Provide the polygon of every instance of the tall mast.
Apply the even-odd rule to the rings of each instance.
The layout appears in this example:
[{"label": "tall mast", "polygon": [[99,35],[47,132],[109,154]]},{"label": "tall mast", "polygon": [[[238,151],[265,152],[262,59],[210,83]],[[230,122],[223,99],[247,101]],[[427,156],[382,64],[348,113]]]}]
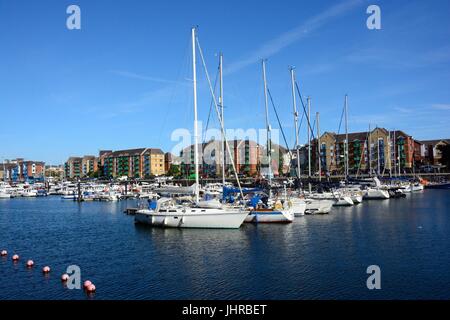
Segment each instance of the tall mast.
[{"label": "tall mast", "polygon": [[268,100],[267,89],[266,70],[266,66],[264,58],[262,61],[263,78],[264,86],[265,112],[266,116],[267,140],[267,154],[269,166],[268,168],[269,180],[269,184],[270,186],[272,181],[271,154],[271,130],[269,122]]},{"label": "tall mast", "polygon": [[307,116],[307,128],[308,146],[308,176],[311,177],[311,145],[310,147],[311,142],[311,138],[310,136],[311,134],[310,129],[311,131],[310,122],[310,109],[311,111],[310,102],[310,97],[308,97],[307,100],[308,113]]},{"label": "tall mast", "polygon": [[319,117],[319,112],[316,112],[316,118],[317,132],[317,136],[318,154],[318,163],[319,177],[319,181],[321,181],[321,151],[320,138],[320,134]]},{"label": "tall mast", "polygon": [[308,147],[308,178],[309,182],[308,185],[309,193],[311,193],[311,184],[310,180],[311,176],[311,136],[310,138],[311,133],[310,120],[310,109],[311,111],[310,104],[310,98],[308,95],[307,100],[308,113],[307,116],[307,127]]},{"label": "tall mast", "polygon": [[346,135],[345,133],[346,138],[345,147],[345,177],[347,180],[349,173],[349,152],[348,129],[348,96],[346,93],[345,98],[345,127]]},{"label": "tall mast", "polygon": [[380,175],[380,149],[379,136],[379,132],[377,129],[377,175]]},{"label": "tall mast", "polygon": [[[224,54],[220,53],[219,60],[219,69],[220,79],[219,77],[220,85],[220,90],[219,103],[221,110],[221,119],[223,127],[224,125],[224,113],[223,92],[223,55]],[[221,152],[222,172],[222,182],[224,186],[225,184],[225,153],[224,146],[225,140],[226,138],[224,133],[222,132]]]},{"label": "tall mast", "polygon": [[197,87],[196,64],[196,29],[194,26],[191,31],[192,31],[192,54],[193,76],[193,89],[194,111],[194,140],[195,174],[195,178],[196,182],[195,187],[195,192],[196,202],[199,203],[199,174],[198,151],[198,145],[199,141],[198,132],[198,124],[197,101]]},{"label": "tall mast", "polygon": [[293,105],[294,119],[295,140],[295,145],[297,161],[297,177],[300,179],[301,172],[300,167],[300,157],[299,146],[298,125],[298,115],[296,102],[295,83],[295,76],[294,69],[292,66],[290,69],[291,78],[292,92]]},{"label": "tall mast", "polygon": [[389,159],[389,163],[388,161],[389,169],[389,177],[392,178],[392,163],[391,159],[392,155],[392,150],[391,146],[392,142],[391,137],[391,132],[392,131],[388,130],[388,147],[389,153],[388,151]]},{"label": "tall mast", "polygon": [[396,141],[396,132],[394,128],[393,133],[393,149],[394,171],[396,177],[397,175],[397,158]]},{"label": "tall mast", "polygon": [[371,127],[369,123],[369,129],[368,142],[368,146],[369,170],[369,176],[372,176],[372,155],[371,138]]}]

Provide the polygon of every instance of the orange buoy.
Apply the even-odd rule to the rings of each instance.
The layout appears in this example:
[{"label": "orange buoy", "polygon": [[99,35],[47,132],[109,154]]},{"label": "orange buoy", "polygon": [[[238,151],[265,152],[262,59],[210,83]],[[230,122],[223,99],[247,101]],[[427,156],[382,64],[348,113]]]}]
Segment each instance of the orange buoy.
[{"label": "orange buoy", "polygon": [[94,284],[90,284],[86,289],[87,292],[90,293],[91,293],[95,292],[96,288]]},{"label": "orange buoy", "polygon": [[86,290],[91,284],[92,286],[92,282],[88,280],[87,279],[84,283],[84,285],[83,285]]},{"label": "orange buoy", "polygon": [[26,264],[27,267],[30,268],[34,266],[34,261],[32,260],[28,260]]},{"label": "orange buoy", "polygon": [[61,276],[61,280],[64,282],[68,281],[69,277],[69,275],[68,274],[64,274]]},{"label": "orange buoy", "polygon": [[44,273],[49,273],[50,271],[50,267],[49,266],[45,266],[45,268],[44,266],[42,270],[43,272]]},{"label": "orange buoy", "polygon": [[7,256],[7,251],[6,250],[2,250],[0,254],[0,256]]},{"label": "orange buoy", "polygon": [[14,261],[18,261],[19,259],[19,255],[16,254],[12,256],[12,260]]}]

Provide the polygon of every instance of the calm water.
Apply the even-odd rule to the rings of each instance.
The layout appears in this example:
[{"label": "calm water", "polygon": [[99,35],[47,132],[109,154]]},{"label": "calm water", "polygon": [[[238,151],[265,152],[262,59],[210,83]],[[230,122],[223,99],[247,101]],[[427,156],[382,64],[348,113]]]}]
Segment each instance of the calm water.
[{"label": "calm water", "polygon": [[[97,293],[91,299],[372,299],[450,299],[450,191],[428,190],[402,199],[366,202],[355,207],[334,209],[329,216],[302,216],[290,225],[246,225],[237,230],[196,230],[156,229],[134,225],[133,218],[122,213],[125,207],[134,205],[133,201],[114,203],[78,203],[60,200],[58,197],[0,200],[0,249],[8,249],[8,258],[0,258],[0,299],[88,299],[83,291],[65,289],[59,280],[68,265],[80,265],[83,280],[90,279],[97,285]],[[380,265],[382,274],[382,290],[370,292],[366,287],[366,267],[373,264]],[[29,257],[35,261],[36,267],[30,271],[23,266]],[[41,268],[48,264],[53,269],[48,278],[42,275]],[[19,253],[21,260],[16,266],[11,261],[12,253]]]}]

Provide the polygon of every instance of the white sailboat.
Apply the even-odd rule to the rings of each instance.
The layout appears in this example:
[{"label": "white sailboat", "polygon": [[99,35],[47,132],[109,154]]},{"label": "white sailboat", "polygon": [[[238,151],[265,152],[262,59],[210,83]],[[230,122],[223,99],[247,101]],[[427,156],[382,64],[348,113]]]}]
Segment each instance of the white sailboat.
[{"label": "white sailboat", "polygon": [[334,203],[334,201],[332,200],[327,200],[325,199],[321,200],[317,199],[305,198],[306,207],[305,212],[305,214],[329,214],[331,210]]},{"label": "white sailboat", "polygon": [[[258,223],[289,223],[293,221],[295,216],[292,208],[287,200],[286,191],[286,185],[285,188],[285,197],[284,206],[279,200],[275,201],[274,206],[262,204],[259,204],[253,209],[245,220],[245,222]],[[266,116],[267,140],[268,173],[269,181],[269,188],[272,188],[272,174],[271,151],[271,127],[269,122],[268,101],[268,94],[266,74],[266,67],[265,60],[262,60],[262,67],[264,87],[265,110]],[[270,196],[268,201],[272,200]]]},{"label": "white sailboat", "polygon": [[[138,210],[135,216],[135,222],[148,224],[154,226],[184,228],[239,228],[248,214],[248,210],[241,208],[233,208],[226,206],[218,208],[202,208],[196,205],[200,202],[199,195],[198,131],[197,110],[197,90],[196,67],[196,51],[197,46],[196,29],[192,28],[191,32],[192,40],[193,85],[194,115],[194,139],[195,175],[196,179],[195,188],[195,196],[196,204],[189,206],[182,206],[174,204],[173,201],[162,199],[158,200],[156,208]],[[223,122],[220,120],[222,132],[224,132]],[[227,144],[227,149],[231,156],[230,151]],[[217,112],[217,103],[215,103]]]},{"label": "white sailboat", "polygon": [[366,199],[370,200],[385,199],[389,199],[390,197],[388,190],[382,188],[382,186],[380,180],[376,177],[373,178],[375,185],[375,187],[369,187],[366,192],[366,193],[363,198]]},{"label": "white sailboat", "polygon": [[[299,136],[298,119],[298,115],[296,99],[295,86],[295,72],[293,67],[290,68],[291,82],[291,86],[293,107],[294,121],[295,138],[296,160],[297,164],[296,169],[296,175],[299,182],[301,177],[300,162],[300,153]],[[291,202],[293,211],[295,216],[303,216],[307,207],[306,201],[298,196],[291,197],[290,202]]]}]

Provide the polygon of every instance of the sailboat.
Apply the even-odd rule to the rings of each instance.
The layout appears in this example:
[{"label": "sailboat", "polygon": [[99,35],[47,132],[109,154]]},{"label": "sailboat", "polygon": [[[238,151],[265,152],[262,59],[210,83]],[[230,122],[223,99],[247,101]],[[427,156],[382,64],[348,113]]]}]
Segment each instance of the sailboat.
[{"label": "sailboat", "polygon": [[[267,204],[257,204],[250,212],[245,221],[255,223],[289,223],[293,221],[295,216],[292,208],[289,204],[286,197],[283,205],[278,199],[273,205],[268,203],[271,201],[270,196]],[[262,66],[264,86],[265,110],[266,116],[267,138],[267,146],[268,168],[269,188],[271,188],[272,176],[271,149],[271,128],[269,122],[268,101],[268,97],[265,60],[262,60]]]},{"label": "sailboat", "polygon": [[[196,55],[197,49],[196,41],[197,43],[196,28],[192,28],[191,32],[192,40],[193,87],[194,117],[194,138],[195,176],[196,180],[195,185],[195,196],[196,202],[192,205],[183,206],[174,203],[174,200],[165,198],[158,200],[153,207],[146,209],[138,210],[135,216],[135,222],[147,224],[154,226],[182,228],[239,228],[250,211],[237,207],[239,208],[226,206],[215,208],[205,208],[198,206],[200,201],[199,190],[199,182],[198,135],[197,95]],[[220,120],[222,131],[224,131],[223,122]]]},{"label": "sailboat", "polygon": [[368,200],[381,199],[389,199],[390,197],[388,190],[384,189],[381,184],[380,180],[376,177],[374,177],[373,180],[375,184],[374,188],[373,186],[368,188],[366,193],[363,198]]}]

